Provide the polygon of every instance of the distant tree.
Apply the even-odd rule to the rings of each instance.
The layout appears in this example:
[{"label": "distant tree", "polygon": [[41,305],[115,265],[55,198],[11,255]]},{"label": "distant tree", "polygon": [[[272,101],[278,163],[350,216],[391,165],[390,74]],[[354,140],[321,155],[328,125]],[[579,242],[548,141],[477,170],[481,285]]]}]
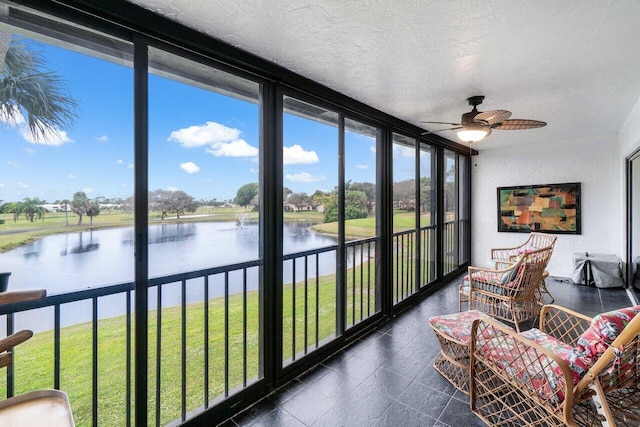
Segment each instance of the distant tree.
[{"label": "distant tree", "polygon": [[367,198],[366,194],[362,191],[354,190],[349,190],[345,192],[345,219],[348,220],[350,219],[365,218],[368,216],[367,207]]},{"label": "distant tree", "polygon": [[185,212],[192,212],[196,210],[198,206],[198,203],[195,198],[187,194],[183,191],[170,191],[158,189],[150,193],[149,199],[150,201],[151,209],[159,211],[161,214],[161,219],[164,220],[168,213],[171,213],[175,212],[178,219]]},{"label": "distant tree", "polygon": [[175,212],[178,220],[181,214],[188,212],[195,212],[200,204],[194,198],[183,191],[173,191],[170,196],[169,211],[171,212]]},{"label": "distant tree", "polygon": [[164,220],[169,211],[171,207],[170,202],[171,192],[166,190],[158,189],[149,193],[149,201],[150,209],[156,211],[160,212],[162,221]]},{"label": "distant tree", "polygon": [[330,192],[324,192],[320,190],[316,190],[312,196],[311,195],[311,200],[317,205],[322,205],[326,208],[331,202],[334,197],[335,199],[335,195]]},{"label": "distant tree", "polygon": [[71,202],[71,208],[72,212],[79,216],[78,225],[82,225],[82,221],[83,215],[85,215],[90,208],[91,204],[88,198],[84,192],[80,191],[75,193]]},{"label": "distant tree", "polygon": [[4,205],[3,213],[12,213],[13,217],[14,223],[17,222],[18,216],[20,213],[20,205],[22,205],[18,202],[11,202]]},{"label": "distant tree", "polygon": [[369,182],[354,182],[354,184],[350,181],[346,183],[345,188],[347,190],[352,190],[359,191],[363,192],[366,196],[366,201],[365,205],[367,212],[371,212],[375,203],[376,193],[376,188],[374,184]]},{"label": "distant tree", "polygon": [[251,203],[252,199],[258,195],[259,191],[259,187],[258,183],[250,183],[242,186],[238,189],[236,194],[235,203],[241,206],[246,207]]},{"label": "distant tree", "polygon": [[19,211],[24,214],[27,219],[31,222],[34,222],[35,218],[39,219],[43,218],[45,213],[45,209],[41,206],[45,202],[37,198],[32,199],[30,198],[25,198],[23,202],[20,204]]},{"label": "distant tree", "polygon": [[66,226],[68,226],[69,225],[68,220],[68,216],[69,206],[71,202],[71,201],[67,199],[64,199],[60,201],[59,204],[64,207],[65,214]]},{"label": "distant tree", "polygon": [[407,209],[412,206],[415,210],[415,179],[410,179],[402,181],[393,183],[393,196],[394,206],[404,208],[402,209]]},{"label": "distant tree", "polygon": [[312,203],[312,200],[310,196],[308,196],[305,192],[302,192],[298,193],[293,193],[287,198],[287,202],[297,207],[303,206],[303,205]]},{"label": "distant tree", "polygon": [[293,192],[292,190],[285,186],[283,189],[283,198],[286,200]]},{"label": "distant tree", "polygon": [[44,140],[53,133],[57,132],[59,128],[72,124],[75,119],[75,109],[78,103],[69,96],[66,86],[66,82],[57,74],[46,70],[46,61],[39,52],[32,49],[22,39],[12,38],[10,33],[0,32],[0,118],[7,123],[20,123],[22,119],[26,120],[30,133],[35,140]]},{"label": "distant tree", "polygon": [[93,217],[98,216],[100,213],[100,206],[98,202],[93,202],[87,210],[86,215],[90,217],[90,223],[92,226]]}]

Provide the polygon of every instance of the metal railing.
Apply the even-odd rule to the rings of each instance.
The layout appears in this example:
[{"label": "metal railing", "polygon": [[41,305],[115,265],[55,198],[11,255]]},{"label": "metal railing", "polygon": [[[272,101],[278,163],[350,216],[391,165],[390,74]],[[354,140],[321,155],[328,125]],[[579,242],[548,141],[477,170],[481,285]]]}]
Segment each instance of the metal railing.
[{"label": "metal railing", "polygon": [[[436,257],[436,226],[433,225],[420,228],[420,259],[419,266],[416,262],[417,256],[416,230],[410,230],[394,233],[393,238],[393,302],[396,304],[408,298],[417,292],[422,287],[435,280],[437,272],[435,267]],[[416,272],[419,278],[419,283],[416,282]],[[419,267],[419,271],[415,270]]]},{"label": "metal railing", "polygon": [[[246,262],[150,279],[148,284],[149,400],[148,422],[159,426],[188,418],[261,380],[260,280],[262,260]],[[15,363],[8,368],[5,383],[0,382],[0,391],[9,397],[32,389],[53,388],[64,390],[69,395],[77,425],[131,425],[133,421],[133,282],[52,295],[41,301],[7,305],[0,307],[0,316],[5,316],[7,335],[36,321],[41,332],[15,350]],[[336,317],[341,309],[346,330],[380,312],[380,286],[377,279],[378,237],[346,242],[344,252],[343,296],[337,298],[338,245],[283,256],[283,367],[309,354],[336,336]],[[394,303],[406,299],[435,278],[435,226],[420,228],[420,265],[416,264],[416,230],[395,233],[393,239]],[[76,316],[90,305],[90,313],[84,321]],[[36,347],[40,353],[37,358],[27,357]],[[43,365],[42,360],[50,360],[52,366]]]},{"label": "metal railing", "polygon": [[[328,269],[320,267],[324,263],[337,264],[338,245],[285,255],[283,272],[290,280],[284,279],[283,306],[283,365],[288,365],[318,348],[325,342],[336,336],[336,317],[339,309],[337,305],[338,297],[338,284],[335,267],[331,274],[321,274]],[[347,328],[355,325],[368,318],[380,310],[375,268],[377,238],[370,238],[345,243],[346,254],[345,258],[346,272],[344,291],[344,314]]]},{"label": "metal railing", "polygon": [[[191,414],[246,387],[259,379],[259,305],[257,279],[262,260],[247,262],[151,279],[149,283],[149,400],[149,424],[163,425],[178,419],[184,421]],[[77,425],[132,425],[132,298],[134,285],[130,282],[121,284],[54,295],[37,302],[6,305],[0,309],[0,315],[6,315],[6,333],[11,334],[16,328],[16,317],[25,312],[38,312],[38,322],[50,322],[53,331],[37,334],[21,347],[13,365],[9,366],[4,387],[8,398],[16,393],[16,371],[21,369],[20,379],[38,367],[33,360],[22,356],[35,346],[50,348],[51,354],[38,360],[53,359],[53,378],[51,382],[41,381],[37,387],[62,389],[69,395]],[[123,327],[113,328],[113,318],[100,318],[101,302],[118,295],[125,299],[122,315]],[[75,304],[88,301],[91,305],[90,322],[65,328],[61,327],[63,315],[76,309]],[[83,343],[76,336],[90,339],[90,360],[81,360]],[[53,319],[47,320],[41,309],[53,312]],[[81,348],[67,348],[66,340]],[[110,405],[118,408],[115,415],[108,410]],[[91,367],[87,372],[84,368],[88,363]]]}]

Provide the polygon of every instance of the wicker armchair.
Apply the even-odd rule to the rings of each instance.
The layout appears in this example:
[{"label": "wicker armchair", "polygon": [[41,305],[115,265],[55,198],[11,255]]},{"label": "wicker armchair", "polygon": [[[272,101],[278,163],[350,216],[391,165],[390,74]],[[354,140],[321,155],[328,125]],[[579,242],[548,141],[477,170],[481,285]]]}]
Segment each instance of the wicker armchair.
[{"label": "wicker armchair", "polygon": [[549,246],[544,248],[523,253],[515,263],[506,261],[497,263],[499,269],[494,269],[478,267],[468,267],[468,274],[459,289],[459,307],[461,310],[463,302],[467,302],[469,310],[477,310],[491,316],[514,324],[519,333],[521,323],[538,316],[540,309],[539,286],[553,248]]},{"label": "wicker armchair", "polygon": [[[511,261],[526,251],[540,248],[549,247],[553,248],[558,237],[552,234],[535,232],[531,232],[525,242],[518,246],[511,248],[495,248],[491,249],[491,258],[492,262]],[[546,295],[549,304],[554,302],[554,298],[547,289],[545,280],[548,276],[548,272],[545,271],[541,280],[538,295],[539,300],[541,307],[545,302],[543,298]]]},{"label": "wicker armchair", "polygon": [[539,328],[519,333],[492,319],[481,319],[474,321],[471,331],[471,351],[470,399],[472,411],[488,425],[497,426],[636,426],[640,425],[640,314],[640,305],[598,315],[592,319],[561,307],[551,305],[542,308]]}]

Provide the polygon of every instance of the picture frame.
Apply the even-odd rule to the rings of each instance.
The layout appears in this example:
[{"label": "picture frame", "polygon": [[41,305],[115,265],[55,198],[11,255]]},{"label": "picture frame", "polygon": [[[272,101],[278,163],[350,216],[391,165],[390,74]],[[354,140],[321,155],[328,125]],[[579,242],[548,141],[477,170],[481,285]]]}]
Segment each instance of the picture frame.
[{"label": "picture frame", "polygon": [[497,187],[498,232],[518,232],[522,233],[539,232],[557,234],[581,234],[581,182],[568,183]]}]

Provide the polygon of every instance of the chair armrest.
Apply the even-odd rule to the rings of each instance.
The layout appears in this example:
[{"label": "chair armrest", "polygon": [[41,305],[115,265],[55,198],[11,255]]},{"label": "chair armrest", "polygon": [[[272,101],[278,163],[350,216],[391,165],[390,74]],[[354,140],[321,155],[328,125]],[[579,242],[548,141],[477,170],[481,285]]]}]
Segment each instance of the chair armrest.
[{"label": "chair armrest", "polygon": [[[573,403],[573,378],[571,370],[564,360],[551,351],[528,339],[495,319],[490,318],[473,321],[471,333],[471,346],[472,388],[474,381],[493,381],[492,377],[496,376],[510,388],[534,402],[543,402],[553,412],[565,412],[566,420],[571,420],[570,410]],[[504,396],[510,396],[510,392],[502,389]]]},{"label": "chair armrest", "polygon": [[540,330],[569,345],[575,346],[578,339],[589,327],[591,323],[591,317],[582,314],[558,305],[546,305],[541,308],[539,328]]},{"label": "chair armrest", "polygon": [[46,298],[46,290],[42,289],[41,290],[37,290],[15,291],[0,293],[0,305],[4,304],[17,303],[23,302],[40,300]]},{"label": "chair armrest", "polygon": [[0,340],[0,368],[7,366],[12,363],[12,355],[9,351],[15,346],[24,342],[31,338],[33,335],[32,331],[26,330],[22,330]]}]

